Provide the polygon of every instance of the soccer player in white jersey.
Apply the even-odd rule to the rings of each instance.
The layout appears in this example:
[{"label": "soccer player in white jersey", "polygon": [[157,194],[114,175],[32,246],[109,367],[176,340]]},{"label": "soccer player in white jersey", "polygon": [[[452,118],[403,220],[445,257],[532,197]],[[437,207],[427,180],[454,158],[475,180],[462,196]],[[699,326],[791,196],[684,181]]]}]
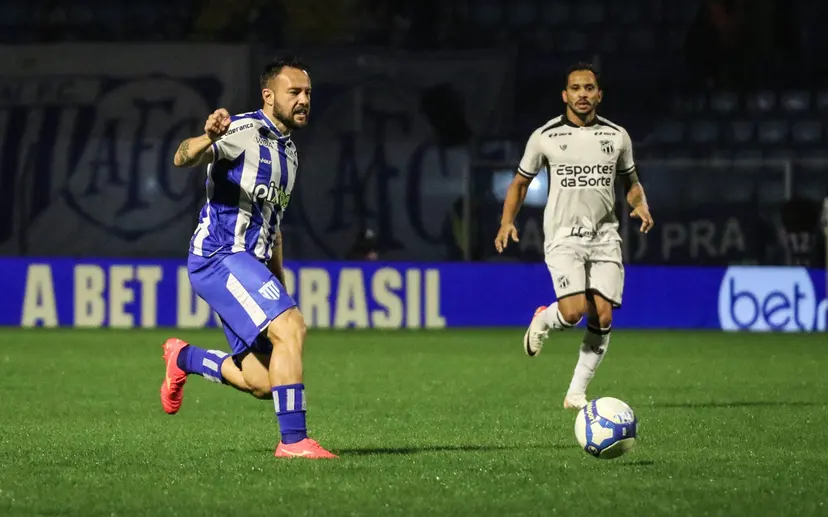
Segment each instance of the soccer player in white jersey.
[{"label": "soccer player in white jersey", "polygon": [[169,414],[178,413],[182,402],[184,384],[190,374],[232,386],[257,398],[273,400],[281,437],[274,453],[276,457],[337,458],[308,437],[306,426],[306,406],[302,356],[306,327],[301,313],[285,289],[280,222],[295,184],[298,156],[290,136],[292,131],[307,126],[310,111],[311,83],[307,67],[294,58],[283,58],[268,64],[260,78],[263,107],[258,111],[232,116],[224,109],[218,109],[207,118],[204,134],[182,141],[173,161],[177,167],[207,166],[206,201],[201,211],[199,223],[191,240],[188,261],[189,278],[194,291],[210,305],[220,317],[232,353],[203,349],[173,337],[163,344],[166,376],[160,390],[163,409]]},{"label": "soccer player in white jersey", "polygon": [[653,224],[644,191],[636,173],[630,137],[624,128],[595,114],[603,95],[597,74],[589,64],[579,63],[568,69],[562,99],[566,106],[564,114],[550,120],[531,134],[518,169],[505,198],[500,228],[495,240],[495,247],[501,254],[511,240],[518,241],[518,233],[514,221],[532,180],[545,167],[549,178],[549,192],[544,214],[544,243],[545,261],[551,275],[557,302],[538,308],[524,336],[524,350],[531,357],[538,355],[550,331],[562,331],[574,327],[586,316],[587,326],[572,379],[564,399],[564,407],[580,409],[587,404],[586,389],[609,346],[613,309],[621,306],[624,278],[620,237],[615,212],[615,179],[619,179],[626,192],[626,198],[632,210],[631,216],[641,220],[640,232],[649,232]]}]

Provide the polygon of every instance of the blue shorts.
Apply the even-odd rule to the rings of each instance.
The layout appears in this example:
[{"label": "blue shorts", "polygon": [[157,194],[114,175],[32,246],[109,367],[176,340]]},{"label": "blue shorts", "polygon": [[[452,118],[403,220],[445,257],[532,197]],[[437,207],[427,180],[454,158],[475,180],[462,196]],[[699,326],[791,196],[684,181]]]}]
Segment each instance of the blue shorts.
[{"label": "blue shorts", "polygon": [[189,278],[194,292],[203,299],[220,316],[229,345],[235,357],[253,351],[269,353],[273,347],[263,333],[273,319],[296,304],[279,281],[264,264],[247,252],[239,252],[230,254],[217,254],[211,257],[201,257],[190,254],[188,260]]}]

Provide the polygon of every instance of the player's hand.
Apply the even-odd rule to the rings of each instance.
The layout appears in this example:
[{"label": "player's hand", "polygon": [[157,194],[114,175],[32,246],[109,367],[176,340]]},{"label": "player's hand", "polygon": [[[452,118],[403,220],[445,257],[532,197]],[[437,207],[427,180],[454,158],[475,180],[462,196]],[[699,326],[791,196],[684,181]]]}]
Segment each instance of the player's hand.
[{"label": "player's hand", "polygon": [[502,224],[499,229],[498,233],[495,240],[495,247],[499,253],[502,253],[506,248],[510,239],[519,243],[518,232],[514,224]]},{"label": "player's hand", "polygon": [[651,230],[654,225],[653,219],[646,204],[640,204],[631,212],[630,216],[634,218],[641,219],[642,223],[640,229],[641,233],[647,233]]},{"label": "player's hand", "polygon": [[205,132],[211,141],[215,141],[222,137],[226,133],[231,121],[230,113],[226,109],[220,108],[209,115],[205,124]]}]

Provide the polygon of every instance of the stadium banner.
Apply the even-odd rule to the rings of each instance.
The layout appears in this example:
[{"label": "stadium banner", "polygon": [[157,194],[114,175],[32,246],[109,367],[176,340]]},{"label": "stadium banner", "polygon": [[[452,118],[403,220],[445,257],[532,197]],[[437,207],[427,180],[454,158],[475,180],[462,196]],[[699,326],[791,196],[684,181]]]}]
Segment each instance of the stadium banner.
[{"label": "stadium banner", "polygon": [[[459,237],[451,230],[467,187],[467,176],[470,160],[468,140],[471,136],[498,134],[507,129],[512,115],[513,56],[507,52],[483,51],[431,52],[382,51],[374,50],[319,50],[302,53],[312,71],[313,101],[309,127],[295,133],[300,159],[300,173],[283,224],[290,237],[285,239],[285,255],[305,259],[343,259],[363,228],[373,229],[376,235],[376,250],[384,260],[449,261]],[[263,64],[278,50],[262,48],[258,63]]]},{"label": "stadium banner", "polygon": [[0,67],[8,72],[0,79],[0,254],[50,256],[168,256],[178,252],[190,237],[197,222],[198,206],[204,196],[204,171],[176,169],[171,162],[179,141],[202,132],[205,117],[219,105],[238,112],[249,109],[248,83],[256,80],[249,72],[250,50],[248,46],[178,44],[100,45],[63,43],[52,45],[0,46]]},{"label": "stadium banner", "polygon": [[[553,301],[552,283],[544,264],[372,262],[287,262],[286,289],[297,301],[310,328],[356,328],[427,329],[475,327],[525,327],[537,306]],[[5,258],[0,259],[0,325],[19,327],[84,327],[137,328],[172,327],[187,328],[214,327],[220,324],[206,303],[192,293],[184,260],[104,260]],[[662,329],[713,329],[756,331],[826,331],[828,316],[824,271],[793,267],[664,267],[628,266],[622,308],[615,313],[613,325],[619,328]]]}]

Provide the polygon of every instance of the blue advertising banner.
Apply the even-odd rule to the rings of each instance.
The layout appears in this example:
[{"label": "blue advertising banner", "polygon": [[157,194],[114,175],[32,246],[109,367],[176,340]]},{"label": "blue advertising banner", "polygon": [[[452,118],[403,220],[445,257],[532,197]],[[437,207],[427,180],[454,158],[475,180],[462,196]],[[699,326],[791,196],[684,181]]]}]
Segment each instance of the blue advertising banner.
[{"label": "blue advertising banner", "polygon": [[[297,300],[310,328],[401,328],[502,327],[527,325],[536,307],[554,300],[552,283],[544,264],[357,262],[287,262],[286,290]],[[0,325],[11,326],[144,328],[163,327],[193,328],[218,326],[218,319],[205,302],[192,293],[184,260],[100,260],[0,258]],[[708,268],[628,266],[622,308],[615,313],[613,324],[619,328],[702,329],[769,331],[825,331],[828,318],[824,271],[782,267],[752,267]]]}]

